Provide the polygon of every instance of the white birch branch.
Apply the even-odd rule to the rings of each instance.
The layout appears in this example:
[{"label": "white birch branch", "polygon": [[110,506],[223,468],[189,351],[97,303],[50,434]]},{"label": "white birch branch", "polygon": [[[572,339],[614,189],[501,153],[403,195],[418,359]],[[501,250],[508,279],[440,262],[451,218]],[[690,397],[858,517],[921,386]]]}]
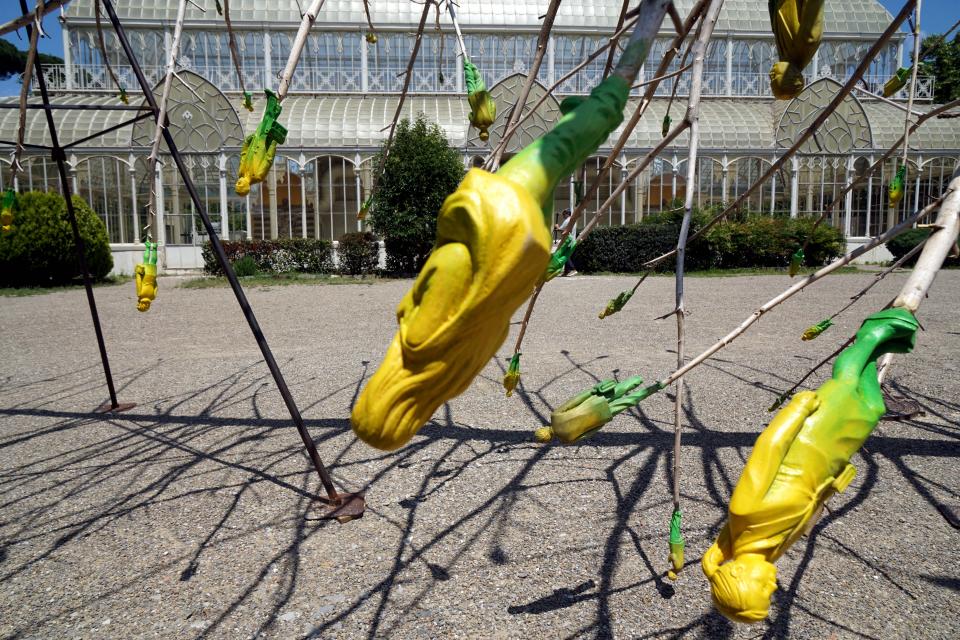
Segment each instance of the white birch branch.
[{"label": "white birch branch", "polygon": [[324,0],[313,0],[304,14],[285,67],[282,73],[277,94],[278,100],[282,102],[286,96],[294,73],[305,46],[310,31],[324,3]]},{"label": "white birch branch", "polygon": [[[707,46],[712,36],[713,30],[724,0],[712,0],[706,11],[696,40],[692,48],[694,57],[687,111],[684,119],[690,129],[687,163],[686,191],[683,218],[678,238],[675,279],[675,308],[677,327],[677,367],[682,367],[684,363],[684,327],[685,313],[684,284],[685,248],[691,222],[697,173],[699,142],[699,114],[704,66]],[[677,378],[674,412],[674,438],[673,493],[674,511],[680,508],[680,465],[683,397],[683,378]]]},{"label": "white birch branch", "polygon": [[173,79],[175,74],[176,66],[185,15],[187,0],[180,0],[173,38],[167,62],[163,89],[158,108],[156,124],[148,166],[148,178],[151,186],[148,207],[148,212],[150,219],[148,226],[148,239],[152,240],[156,218],[156,169],[159,157],[159,147],[163,130],[166,126],[167,112],[167,104]]}]

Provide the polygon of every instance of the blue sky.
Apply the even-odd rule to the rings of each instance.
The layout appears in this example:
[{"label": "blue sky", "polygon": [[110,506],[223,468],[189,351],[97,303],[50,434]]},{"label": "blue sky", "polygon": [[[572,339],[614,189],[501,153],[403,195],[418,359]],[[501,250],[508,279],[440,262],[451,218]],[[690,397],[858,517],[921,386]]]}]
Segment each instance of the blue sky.
[{"label": "blue sky", "polygon": [[[960,7],[957,0],[924,0],[922,4],[921,19],[924,33],[936,33],[947,28],[960,17]],[[45,18],[44,27],[50,37],[41,40],[40,51],[63,57],[63,48],[61,32],[57,11]],[[15,0],[4,0],[0,9],[0,22],[5,22],[19,15],[19,2]],[[14,79],[0,81],[0,96],[18,95],[19,91],[19,83]],[[21,30],[20,34],[10,34],[3,36],[22,49],[26,48],[26,39],[25,32]],[[902,0],[879,0],[891,13],[897,12],[903,5]],[[759,8],[766,9],[766,0],[756,0]],[[34,6],[34,0],[28,0],[28,6]],[[278,0],[285,1],[293,2],[293,0]],[[840,2],[844,0],[830,0]]]}]

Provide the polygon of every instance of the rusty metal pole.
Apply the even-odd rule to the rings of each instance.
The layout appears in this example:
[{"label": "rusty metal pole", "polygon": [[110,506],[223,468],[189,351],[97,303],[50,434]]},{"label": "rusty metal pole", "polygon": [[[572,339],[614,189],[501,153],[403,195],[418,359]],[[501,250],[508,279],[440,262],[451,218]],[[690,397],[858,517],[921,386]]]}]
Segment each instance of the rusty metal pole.
[{"label": "rusty metal pole", "polygon": [[[221,242],[212,224],[170,132],[165,125],[162,132],[169,151],[192,201],[202,220],[217,259],[227,278],[261,352],[328,496],[331,509],[322,516],[343,519],[360,517],[364,509],[363,494],[338,493],[305,426],[301,415],[243,290],[225,253]],[[157,102],[137,60],[113,6],[111,0],[102,0],[115,32],[136,77],[146,100],[156,116],[159,112]]]},{"label": "rusty metal pole", "polygon": [[[94,410],[99,413],[123,411],[135,407],[134,403],[119,403],[117,397],[98,312],[92,288],[92,282],[85,254],[85,244],[80,234],[73,203],[70,182],[67,175],[65,150],[60,145],[46,84],[39,54],[34,59],[34,72],[40,92],[49,132],[51,138],[52,156],[57,165],[68,218],[72,231],[78,260],[83,276],[83,280],[107,385],[110,401]],[[21,10],[25,16],[31,14],[25,0],[20,0]],[[35,27],[29,22],[26,27],[28,41]]]}]

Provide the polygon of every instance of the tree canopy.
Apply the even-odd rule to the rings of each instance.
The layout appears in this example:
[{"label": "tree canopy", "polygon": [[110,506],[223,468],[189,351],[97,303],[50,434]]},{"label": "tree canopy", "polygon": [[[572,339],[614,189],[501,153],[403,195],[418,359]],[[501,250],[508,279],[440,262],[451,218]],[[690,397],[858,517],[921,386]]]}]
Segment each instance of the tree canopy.
[{"label": "tree canopy", "polygon": [[[460,154],[450,147],[444,134],[438,125],[428,122],[421,113],[414,122],[404,119],[398,125],[384,168],[373,195],[370,220],[373,231],[383,238],[387,253],[387,269],[394,272],[411,273],[419,271],[433,247],[439,210],[446,197],[454,191],[462,178],[464,171]],[[380,153],[372,160],[372,166],[379,167],[380,157]]]},{"label": "tree canopy", "polygon": [[921,46],[923,58],[919,72],[923,75],[931,75],[935,76],[934,102],[941,104],[960,98],[960,35],[955,36],[951,41],[942,35],[933,35],[923,39]]},{"label": "tree canopy", "polygon": [[[0,81],[22,73],[26,65],[27,52],[19,50],[14,44],[4,39],[0,38]],[[42,53],[38,53],[41,64],[63,64],[63,59],[59,57]]]}]

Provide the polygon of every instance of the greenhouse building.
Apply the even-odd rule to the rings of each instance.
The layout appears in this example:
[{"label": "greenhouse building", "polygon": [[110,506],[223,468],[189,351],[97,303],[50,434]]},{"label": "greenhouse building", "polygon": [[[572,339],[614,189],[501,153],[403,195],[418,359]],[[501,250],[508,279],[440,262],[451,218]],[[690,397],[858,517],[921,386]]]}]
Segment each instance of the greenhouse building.
[{"label": "greenhouse building", "polygon": [[[298,4],[292,0],[232,0],[230,10],[240,56],[243,87],[255,92],[253,113],[242,108],[241,83],[230,56],[226,29],[212,2],[189,3],[169,108],[169,126],[221,236],[233,239],[305,237],[337,241],[344,233],[358,230],[357,212],[371,185],[372,161],[393,118],[422,8],[413,2],[371,0],[370,5],[378,42],[368,43],[363,0],[327,0],[310,34],[280,120],[289,132],[267,179],[241,198],[233,191],[243,136],[257,128],[265,104],[260,89],[276,87],[300,22]],[[669,207],[693,188],[698,206],[733,201],[797,139],[862,60],[892,17],[876,0],[827,2],[823,43],[805,72],[808,87],[792,101],[777,101],[770,94],[768,72],[777,55],[764,0],[726,0],[707,53],[701,111],[701,153],[697,185],[685,184],[686,135],[680,137],[639,176],[604,215],[603,225],[631,224]],[[467,121],[469,111],[454,31],[447,15],[429,19],[403,111],[408,118],[421,113],[442,128],[467,167],[476,165],[502,135],[504,119],[527,78],[547,1],[461,0],[459,17],[468,51],[501,109],[488,141],[482,142]],[[154,177],[146,174],[153,129],[149,118],[71,147],[67,152],[73,188],[105,219],[118,271],[130,271],[140,252],[150,181],[159,184],[157,220],[164,265],[169,270],[200,268],[206,233],[172,162],[162,162]],[[904,130],[907,96],[903,90],[887,102],[872,96],[909,57],[913,38],[899,31],[872,63],[868,75],[802,150],[749,199],[746,209],[771,215],[810,216],[833,203],[834,195],[899,139]],[[886,186],[895,170],[895,159],[833,206],[829,221],[844,232],[850,245],[859,245],[942,191],[960,156],[960,121],[933,118],[911,135],[907,194],[897,206],[889,205]],[[119,103],[98,45],[93,0],[73,0],[63,12],[64,65],[45,66],[45,77],[56,105],[87,105],[85,110],[58,109],[54,113],[61,141],[75,141],[125,122],[131,113],[88,108]],[[547,89],[605,43],[617,26],[622,0],[562,4],[529,103],[539,101]],[[117,2],[119,14],[149,82],[159,86],[173,36],[178,0]],[[654,100],[584,215],[591,214],[640,159],[661,140],[661,123],[668,112],[676,123],[683,116],[690,74],[663,81]],[[601,79],[607,55],[602,55],[559,85],[510,141],[508,154],[546,131],[559,117],[559,99],[588,92]],[[0,188],[59,190],[58,176],[50,157],[27,152],[24,172],[14,179],[8,157],[0,158]],[[105,25],[106,53],[125,90],[137,101],[138,84],[108,21]],[[573,202],[578,181],[591,182],[615,137],[554,196],[559,209]],[[50,144],[43,110],[30,110],[26,130],[27,143]],[[667,20],[642,72],[642,80],[652,77],[673,33]],[[934,77],[917,80],[915,112],[932,109]],[[0,115],[3,140],[16,139],[18,111],[5,108]],[[677,0],[683,16],[694,0]],[[885,258],[881,248],[867,258]]]}]

